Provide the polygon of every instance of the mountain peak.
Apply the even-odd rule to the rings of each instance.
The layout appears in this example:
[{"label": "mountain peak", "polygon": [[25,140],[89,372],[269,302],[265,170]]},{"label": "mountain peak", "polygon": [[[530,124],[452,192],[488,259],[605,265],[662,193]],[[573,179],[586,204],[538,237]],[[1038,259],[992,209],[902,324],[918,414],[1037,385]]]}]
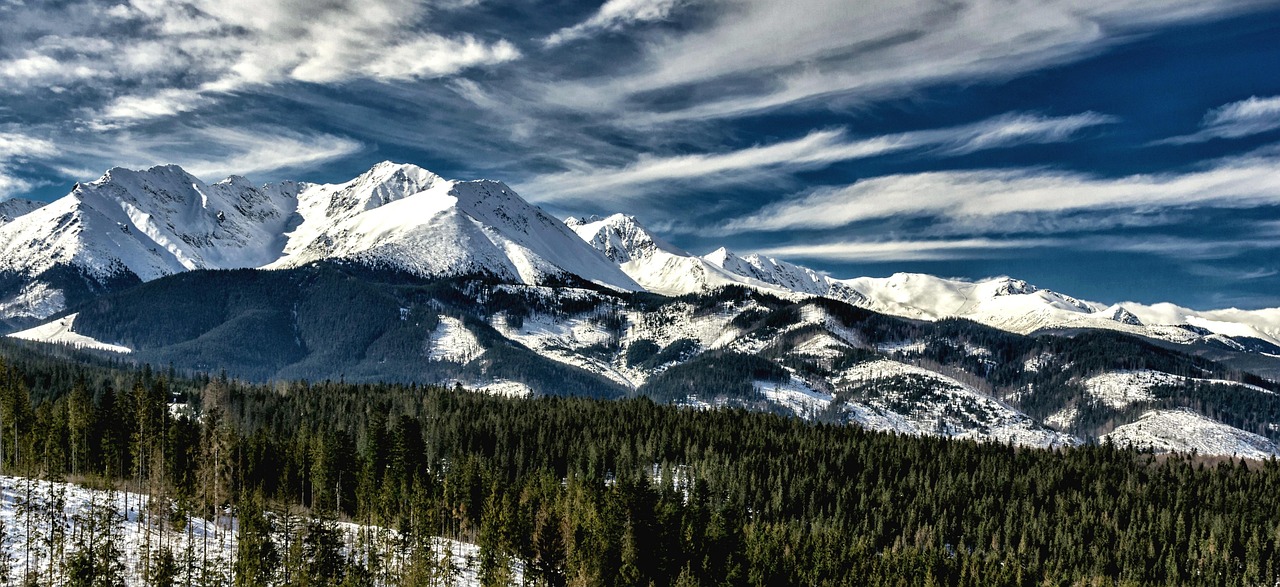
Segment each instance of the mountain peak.
[{"label": "mountain peak", "polygon": [[686,257],[685,252],[655,236],[632,215],[617,213],[607,217],[591,216],[584,219],[572,218],[566,219],[566,224],[582,238],[612,261],[621,264],[651,256],[658,252],[664,252]]},{"label": "mountain peak", "polygon": [[718,266],[723,267],[730,259],[736,259],[736,255],[735,255],[725,247],[721,246],[715,250],[703,256],[704,259]]},{"label": "mountain peak", "polygon": [[0,226],[5,224],[36,210],[45,205],[43,202],[20,198],[13,198],[0,201]]},{"label": "mountain peak", "polygon": [[1006,276],[1000,277],[980,282],[980,288],[986,296],[995,297],[1031,294],[1040,290],[1036,287],[1023,280],[1016,279]]}]

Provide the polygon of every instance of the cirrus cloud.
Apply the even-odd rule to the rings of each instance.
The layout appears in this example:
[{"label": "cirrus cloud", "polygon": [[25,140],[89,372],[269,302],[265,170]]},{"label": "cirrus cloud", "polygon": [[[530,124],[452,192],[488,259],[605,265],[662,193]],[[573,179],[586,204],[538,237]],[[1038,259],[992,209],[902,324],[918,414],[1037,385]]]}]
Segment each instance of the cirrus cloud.
[{"label": "cirrus cloud", "polygon": [[906,132],[866,138],[851,138],[844,129],[814,131],[801,138],[721,153],[644,157],[627,166],[608,168],[584,166],[572,171],[538,177],[526,186],[534,198],[544,201],[570,201],[589,197],[604,192],[623,198],[641,196],[649,186],[663,182],[702,185],[720,182],[742,182],[769,175],[783,174],[824,167],[839,162],[872,157],[915,149],[931,149],[940,155],[961,155],[983,150],[1030,144],[1040,144],[1068,141],[1084,129],[1116,122],[1116,118],[1091,112],[1062,117],[1046,117],[1022,113],[1006,114],[971,124],[948,128]]},{"label": "cirrus cloud", "polygon": [[1192,134],[1165,139],[1155,144],[1183,144],[1203,142],[1221,138],[1240,138],[1280,129],[1280,96],[1261,98],[1254,96],[1247,99],[1223,105],[1208,112],[1202,121],[1200,131]]},{"label": "cirrus cloud", "polygon": [[1033,169],[943,171],[883,176],[860,181],[852,185],[822,188],[767,206],[756,213],[727,222],[725,230],[735,232],[839,227],[861,221],[894,217],[939,217],[949,219],[997,218],[1013,214],[1053,214],[1089,210],[1152,209],[1202,206],[1241,207],[1280,204],[1280,176],[1274,172],[1280,162],[1280,154],[1268,149],[1252,155],[1223,160],[1202,170],[1108,178],[1083,173]]}]

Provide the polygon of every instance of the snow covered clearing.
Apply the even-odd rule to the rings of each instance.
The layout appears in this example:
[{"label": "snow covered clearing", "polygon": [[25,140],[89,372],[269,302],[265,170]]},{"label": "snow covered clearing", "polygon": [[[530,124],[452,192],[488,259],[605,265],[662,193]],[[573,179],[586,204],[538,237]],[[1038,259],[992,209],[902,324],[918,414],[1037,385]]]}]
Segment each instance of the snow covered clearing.
[{"label": "snow covered clearing", "polygon": [[1151,401],[1156,399],[1151,390],[1159,386],[1182,386],[1192,384],[1206,384],[1236,386],[1267,394],[1274,394],[1269,390],[1249,384],[1226,380],[1183,377],[1162,372],[1147,370],[1109,372],[1092,377],[1083,382],[1088,394],[1092,397],[1115,409],[1121,409],[1138,402]]},{"label": "snow covered clearing", "polygon": [[829,395],[813,390],[802,380],[793,375],[788,382],[756,381],[754,385],[761,395],[771,402],[787,409],[802,418],[811,419],[829,407],[834,398]]},{"label": "snow covered clearing", "polygon": [[131,353],[132,349],[124,346],[102,342],[87,336],[76,333],[73,329],[74,322],[78,314],[71,314],[66,316],[27,330],[11,334],[10,337],[39,342],[65,344],[76,348],[100,350],[125,354]]},{"label": "snow covered clearing", "polygon": [[1235,428],[1186,409],[1154,410],[1144,413],[1138,421],[1118,427],[1112,432],[1102,437],[1102,441],[1109,440],[1120,445],[1129,445],[1151,449],[1157,452],[1196,452],[1203,455],[1233,456],[1254,459],[1266,459],[1280,455],[1280,448],[1264,437]]},{"label": "snow covered clearing", "polygon": [[839,373],[833,380],[838,393],[850,394],[848,405],[849,419],[871,429],[892,431],[916,435],[928,434],[985,441],[1010,442],[1024,446],[1041,447],[1072,446],[1080,443],[1075,437],[1041,427],[1031,418],[1006,404],[955,379],[920,367],[886,359],[861,363]]},{"label": "snow covered clearing", "polygon": [[507,380],[495,380],[487,384],[474,388],[475,391],[500,396],[517,398],[530,397],[536,393],[532,388],[525,384],[520,382]]},{"label": "snow covered clearing", "polygon": [[444,361],[464,364],[481,355],[484,351],[477,338],[465,326],[460,319],[448,316],[441,316],[438,325],[430,336],[428,358],[433,361]]},{"label": "snow covered clearing", "polygon": [[[5,539],[0,545],[0,556],[7,556],[11,571],[9,579],[14,581],[30,572],[40,574],[42,584],[47,584],[50,568],[56,574],[64,570],[66,563],[75,552],[78,533],[92,528],[99,532],[111,526],[121,552],[125,584],[131,586],[145,586],[143,553],[149,549],[153,554],[168,549],[177,561],[181,579],[188,573],[200,573],[199,567],[208,566],[213,584],[229,584],[237,545],[237,522],[228,515],[212,521],[196,517],[183,519],[172,506],[168,507],[171,522],[161,527],[159,516],[150,515],[149,497],[129,492],[91,489],[72,484],[0,475],[0,520],[4,523]],[[433,540],[433,550],[441,556],[448,551],[451,557],[449,564],[456,587],[480,586],[478,574],[480,548],[473,544],[436,536]],[[339,521],[337,527],[344,543],[345,555],[359,557],[368,550],[385,553],[393,549],[399,538],[394,530]],[[66,548],[50,560],[48,547],[52,530],[62,531]],[[278,548],[282,548],[284,535],[279,534],[280,516],[269,511],[266,516],[276,522],[277,534],[274,538]],[[515,561],[512,566],[516,585],[522,581],[523,563]],[[404,556],[392,556],[389,563],[393,571],[407,561]],[[24,511],[32,512],[30,525]]]}]

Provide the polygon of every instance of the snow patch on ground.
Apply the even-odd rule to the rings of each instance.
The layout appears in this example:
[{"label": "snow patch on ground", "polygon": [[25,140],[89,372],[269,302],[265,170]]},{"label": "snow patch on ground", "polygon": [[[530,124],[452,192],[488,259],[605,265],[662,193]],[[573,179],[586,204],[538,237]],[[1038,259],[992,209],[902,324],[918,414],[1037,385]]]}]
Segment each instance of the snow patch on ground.
[{"label": "snow patch on ground", "polygon": [[[230,569],[237,544],[237,523],[232,517],[222,516],[215,520],[191,518],[183,530],[169,528],[162,531],[157,524],[146,525],[149,497],[135,493],[90,489],[72,484],[0,476],[0,519],[4,522],[7,538],[0,546],[0,554],[8,556],[12,566],[11,580],[15,585],[27,565],[26,553],[27,529],[19,507],[30,489],[31,500],[38,517],[52,515],[55,523],[63,526],[67,537],[67,558],[73,553],[73,540],[79,519],[93,511],[113,511],[117,522],[119,543],[123,556],[125,584],[131,587],[148,585],[143,579],[142,554],[148,540],[154,552],[162,542],[173,552],[181,568],[191,555],[196,566],[206,554],[213,569]],[[449,550],[454,576],[453,584],[462,587],[479,586],[480,546],[437,536],[433,541],[433,548],[439,556]],[[341,522],[337,524],[346,549],[360,548],[391,549],[399,540],[397,533],[391,529]],[[31,572],[41,571],[41,584],[47,584],[48,556],[40,556],[33,550],[30,565]],[[33,522],[32,538],[47,535],[51,524],[46,516],[41,522]],[[516,584],[522,584],[523,562],[516,561],[511,565]],[[408,562],[401,556],[386,562],[394,567]],[[61,509],[54,505],[59,498],[63,501]],[[277,545],[282,544],[282,536],[276,536]],[[275,514],[268,512],[268,518],[278,518]],[[53,567],[60,567],[56,559]],[[232,583],[228,578],[222,584]]]},{"label": "snow patch on ground", "polygon": [[23,286],[17,294],[8,300],[0,301],[0,317],[19,318],[29,317],[39,319],[44,319],[62,310],[66,307],[65,297],[63,292],[42,281],[32,281]]},{"label": "snow patch on ground", "polygon": [[1154,410],[1144,413],[1138,421],[1118,427],[1099,440],[1109,440],[1117,444],[1148,448],[1158,452],[1195,452],[1205,455],[1233,456],[1254,459],[1266,459],[1280,455],[1280,448],[1264,437],[1232,427],[1187,409]]},{"label": "snow patch on ground", "polygon": [[834,398],[830,395],[815,391],[797,377],[793,376],[786,382],[756,381],[753,386],[770,402],[785,408],[802,418],[811,419],[829,407]]},{"label": "snow patch on ground", "polygon": [[1086,391],[1090,396],[1115,409],[1121,409],[1135,403],[1155,400],[1150,390],[1154,387],[1166,385],[1179,385],[1183,383],[1184,378],[1162,372],[1146,370],[1137,371],[1120,371],[1101,374],[1085,380],[1084,384]]},{"label": "snow patch on ground", "polygon": [[925,349],[925,343],[922,341],[899,341],[890,343],[883,343],[875,347],[880,352],[888,354],[899,353],[922,353]]},{"label": "snow patch on ground", "polygon": [[64,317],[30,329],[8,335],[14,338],[46,343],[65,344],[76,348],[100,350],[125,354],[131,353],[132,349],[124,346],[102,342],[87,336],[76,333],[73,329],[74,322],[78,314],[71,314]]},{"label": "snow patch on ground", "polygon": [[1085,380],[1084,385],[1088,394],[1112,408],[1121,409],[1138,402],[1151,401],[1155,399],[1151,391],[1155,386],[1179,386],[1191,384],[1207,384],[1237,386],[1261,393],[1271,394],[1275,392],[1257,386],[1233,381],[1217,379],[1189,378],[1152,370],[1136,370],[1134,371],[1118,371],[1101,374]]},{"label": "snow patch on ground", "polygon": [[[837,392],[848,397],[847,407],[849,420],[873,429],[916,435],[933,435],[984,441],[1011,442],[1022,446],[1043,447],[1072,446],[1080,442],[1074,437],[1041,427],[1033,419],[993,397],[955,379],[920,367],[886,359],[882,359],[858,364],[840,373],[833,379]],[[917,397],[903,397],[895,382],[911,379],[928,379],[928,390]]]},{"label": "snow patch on ground", "polygon": [[834,359],[844,355],[844,350],[850,346],[842,340],[824,332],[815,335],[795,347],[792,352],[797,355],[815,357],[821,359]]},{"label": "snow patch on ground", "polygon": [[635,388],[639,383],[610,362],[578,352],[589,347],[612,344],[615,340],[615,334],[599,321],[594,319],[598,314],[570,317],[563,317],[539,313],[525,317],[517,328],[506,314],[500,313],[490,317],[490,324],[504,336],[525,346],[544,357],[598,374],[629,388]]},{"label": "snow patch on ground", "polygon": [[1074,423],[1079,414],[1078,408],[1074,406],[1064,408],[1045,418],[1044,423],[1059,429],[1067,429]]},{"label": "snow patch on ground", "polygon": [[438,325],[429,338],[428,358],[432,361],[439,361],[452,362],[464,364],[483,354],[484,350],[475,335],[471,333],[459,319],[448,316],[441,316]]},{"label": "snow patch on ground", "polygon": [[535,394],[535,390],[527,385],[518,381],[504,380],[495,380],[489,384],[474,388],[475,391],[494,395],[517,398],[529,397]]}]

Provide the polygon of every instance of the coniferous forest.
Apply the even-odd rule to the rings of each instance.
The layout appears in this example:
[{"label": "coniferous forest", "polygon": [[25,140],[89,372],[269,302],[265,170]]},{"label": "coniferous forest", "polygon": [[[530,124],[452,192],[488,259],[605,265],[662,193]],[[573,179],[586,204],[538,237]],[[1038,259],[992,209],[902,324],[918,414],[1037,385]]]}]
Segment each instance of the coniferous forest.
[{"label": "coniferous forest", "polygon": [[[1148,454],[1106,446],[1047,451],[933,438],[905,437],[740,410],[693,410],[660,405],[647,398],[610,401],[582,398],[503,399],[443,387],[317,382],[244,383],[222,376],[182,377],[167,369],[137,368],[85,358],[55,357],[6,343],[0,368],[0,456],[5,474],[128,489],[168,504],[163,517],[233,515],[241,533],[234,559],[214,574],[179,569],[164,545],[147,545],[148,578],[156,585],[189,584],[178,579],[221,577],[238,585],[445,585],[438,535],[481,545],[479,574],[483,584],[510,584],[516,560],[530,585],[1274,585],[1280,576],[1280,464]],[[36,577],[38,584],[118,585],[119,545],[101,542],[63,547],[61,564]],[[374,548],[348,544],[335,528],[338,520],[395,530],[397,539]]]}]

